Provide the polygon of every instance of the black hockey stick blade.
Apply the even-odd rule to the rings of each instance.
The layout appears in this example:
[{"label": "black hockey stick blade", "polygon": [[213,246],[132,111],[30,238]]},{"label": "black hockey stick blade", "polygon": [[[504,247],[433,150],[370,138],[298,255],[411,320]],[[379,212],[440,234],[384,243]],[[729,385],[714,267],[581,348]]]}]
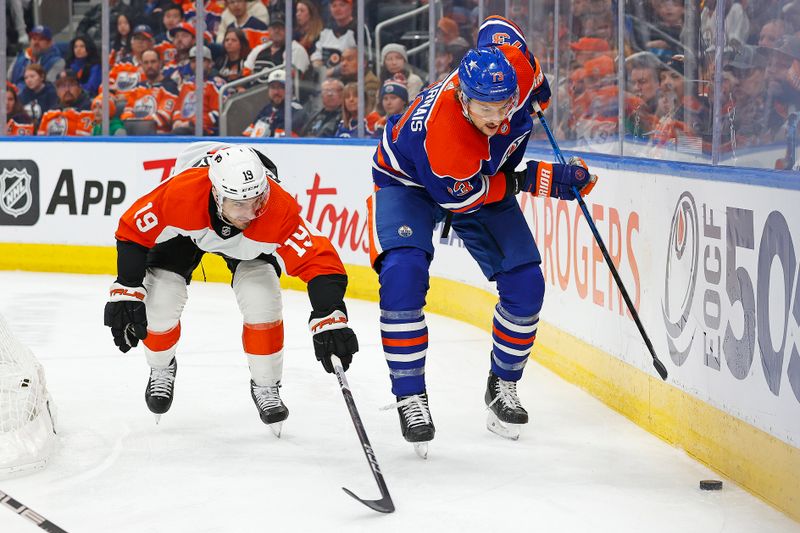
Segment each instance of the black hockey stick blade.
[{"label": "black hockey stick blade", "polygon": [[343,491],[350,496],[368,507],[378,512],[387,514],[395,511],[395,507],[391,498],[388,494],[379,500],[366,500],[362,499],[346,488],[342,487]]},{"label": "black hockey stick blade", "polygon": [[393,513],[395,508],[373,450],[360,417],[340,359],[335,355],[331,355],[331,360],[341,391],[366,458],[381,494],[381,500],[365,500],[358,497],[351,491],[343,487],[343,491],[358,501],[377,512],[386,513]]},{"label": "black hockey stick blade", "polygon": [[666,368],[661,360],[657,358],[653,358],[653,364],[657,372],[662,379],[662,380],[666,380],[668,376],[668,373]]}]

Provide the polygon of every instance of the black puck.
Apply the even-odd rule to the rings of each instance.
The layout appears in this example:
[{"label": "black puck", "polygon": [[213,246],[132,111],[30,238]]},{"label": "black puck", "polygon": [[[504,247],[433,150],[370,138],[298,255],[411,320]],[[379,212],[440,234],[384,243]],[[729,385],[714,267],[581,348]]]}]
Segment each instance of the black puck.
[{"label": "black puck", "polygon": [[718,480],[702,480],[698,483],[701,490],[714,491],[721,490],[723,485],[722,481]]}]

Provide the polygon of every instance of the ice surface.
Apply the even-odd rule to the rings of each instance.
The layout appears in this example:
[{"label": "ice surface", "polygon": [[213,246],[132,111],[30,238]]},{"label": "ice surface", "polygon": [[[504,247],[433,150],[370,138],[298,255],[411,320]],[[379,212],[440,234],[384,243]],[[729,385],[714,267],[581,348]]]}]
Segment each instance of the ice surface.
[{"label": "ice surface", "polygon": [[[229,285],[192,282],[183,319],[174,405],[157,426],[143,399],[148,370],[140,347],[125,356],[116,350],[101,317],[111,277],[0,272],[0,309],[22,341],[30,346],[45,368],[49,389],[59,409],[60,446],[46,470],[28,477],[0,482],[0,488],[71,533],[112,532],[398,531],[403,533],[432,531],[587,532],[798,532],[800,525],[728,481],[722,492],[700,492],[697,481],[719,476],[532,362],[518,388],[532,419],[516,443],[487,432],[483,396],[488,370],[489,335],[479,329],[429,314],[428,392],[437,433],[425,462],[401,436],[396,413],[377,410],[394,400],[381,350],[376,303],[348,300],[351,321],[362,345],[347,376],[398,511],[382,516],[350,499],[339,487],[346,486],[364,499],[379,496],[334,377],[325,373],[314,358],[306,323],[310,305],[304,293],[285,291],[286,354],[282,395],[291,413],[278,440],[260,421],[249,394],[249,375],[240,342],[241,318]],[[0,533],[42,531],[0,507]]]}]

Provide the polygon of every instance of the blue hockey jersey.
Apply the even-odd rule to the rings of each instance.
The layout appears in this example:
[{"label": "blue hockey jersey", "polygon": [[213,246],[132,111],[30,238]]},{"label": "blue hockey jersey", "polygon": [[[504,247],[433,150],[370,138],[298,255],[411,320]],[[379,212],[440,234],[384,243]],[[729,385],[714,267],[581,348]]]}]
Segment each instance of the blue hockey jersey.
[{"label": "blue hockey jersey", "polygon": [[527,51],[521,32],[511,30],[517,27],[501,17],[490,17],[481,27],[478,46],[497,46],[509,60],[516,73],[520,96],[516,106],[495,135],[488,137],[475,128],[464,115],[456,91],[459,83],[457,70],[419,94],[403,115],[395,115],[389,118],[382,138],[373,158],[372,171],[375,184],[380,188],[399,185],[425,188],[433,200],[444,208],[456,213],[469,213],[488,203],[501,199],[505,190],[505,176],[501,169],[512,170],[521,162],[532,127],[532,95],[546,81],[538,63]]}]

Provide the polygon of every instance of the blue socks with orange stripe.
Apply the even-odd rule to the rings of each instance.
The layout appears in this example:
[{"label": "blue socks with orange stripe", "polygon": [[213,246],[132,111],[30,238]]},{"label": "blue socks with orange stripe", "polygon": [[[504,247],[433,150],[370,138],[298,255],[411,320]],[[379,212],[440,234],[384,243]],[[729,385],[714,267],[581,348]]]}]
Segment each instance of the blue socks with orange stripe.
[{"label": "blue socks with orange stripe", "polygon": [[425,391],[424,367],[428,343],[428,331],[422,309],[407,311],[393,311],[381,310],[380,323],[383,349],[389,368],[393,394],[399,397],[421,393]]},{"label": "blue socks with orange stripe", "polygon": [[510,381],[518,381],[521,377],[531,351],[538,327],[538,313],[531,317],[519,317],[509,314],[499,303],[495,308],[493,323],[493,345],[491,365],[492,372],[503,380]]}]

